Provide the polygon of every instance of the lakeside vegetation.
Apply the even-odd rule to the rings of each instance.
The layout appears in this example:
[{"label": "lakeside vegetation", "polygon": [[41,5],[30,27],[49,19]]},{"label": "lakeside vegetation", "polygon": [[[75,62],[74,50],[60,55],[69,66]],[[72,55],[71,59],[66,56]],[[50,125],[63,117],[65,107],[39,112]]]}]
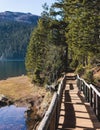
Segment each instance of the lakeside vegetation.
[{"label": "lakeside vegetation", "polygon": [[[100,13],[99,0],[89,0],[91,1],[85,0],[76,0],[72,1],[68,0],[58,0],[49,8],[46,3],[45,5],[44,3],[44,10],[38,23],[38,25],[33,32],[30,41],[27,52],[26,59],[26,66],[28,74],[31,78],[33,83],[38,85],[43,86],[46,84],[50,85],[51,84],[57,81],[57,80],[63,71],[64,72],[70,68],[74,70],[79,74],[83,74],[87,73],[88,74],[86,75],[91,77],[91,74],[93,74],[93,69],[91,69],[99,63],[100,63],[100,29],[99,31],[100,23]],[[92,80],[89,82],[93,82],[92,78],[89,78]]]}]

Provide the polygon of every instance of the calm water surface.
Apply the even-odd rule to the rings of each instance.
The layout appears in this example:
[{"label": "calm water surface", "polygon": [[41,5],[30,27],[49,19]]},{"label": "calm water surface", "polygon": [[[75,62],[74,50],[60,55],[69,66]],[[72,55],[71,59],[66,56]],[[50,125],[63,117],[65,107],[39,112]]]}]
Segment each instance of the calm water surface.
[{"label": "calm water surface", "polygon": [[[28,109],[27,108],[21,107],[17,107],[13,105],[9,106],[8,106],[0,108],[0,130],[27,130],[26,125],[26,120],[24,116],[24,112]],[[0,61],[0,80],[9,78],[10,77],[19,76],[25,74],[26,74],[24,61]]]},{"label": "calm water surface", "polygon": [[22,107],[17,107],[13,105],[9,106],[8,106],[0,108],[0,130],[27,130],[25,122],[24,112],[26,111],[26,108]]},{"label": "calm water surface", "polygon": [[0,61],[0,79],[5,79],[9,77],[19,76],[23,74],[26,74],[25,68],[25,64],[24,61]]}]

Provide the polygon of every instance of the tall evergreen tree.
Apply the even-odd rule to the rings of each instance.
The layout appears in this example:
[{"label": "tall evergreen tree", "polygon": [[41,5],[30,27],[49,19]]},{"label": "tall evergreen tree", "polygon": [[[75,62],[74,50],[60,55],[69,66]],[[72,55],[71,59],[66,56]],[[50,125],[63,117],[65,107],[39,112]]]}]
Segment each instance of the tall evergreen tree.
[{"label": "tall evergreen tree", "polygon": [[[78,61],[78,64],[88,65],[86,64],[90,63],[89,59],[91,59],[98,49],[97,50],[98,42],[98,31],[97,27],[98,25],[96,21],[97,21],[98,17],[96,13],[96,4],[98,3],[99,5],[98,1],[92,1],[94,0],[89,1],[85,0],[82,1],[78,0],[73,1],[67,0],[65,0],[65,4],[64,8],[66,15],[65,13],[66,20],[69,24],[68,25],[66,34],[66,38],[69,48],[69,52],[73,61]],[[94,6],[95,8],[93,8]]]},{"label": "tall evergreen tree", "polygon": [[63,59],[66,57],[66,49],[65,38],[62,27],[64,28],[59,21],[53,18],[50,14],[50,12],[48,12],[48,8],[46,4],[45,5],[45,10],[42,14],[41,19],[39,20],[37,28],[34,31],[31,37],[31,39],[28,48],[26,59],[26,67],[28,72],[32,77],[33,82],[39,84],[43,84],[48,83],[46,84],[51,84],[56,81],[56,80],[61,72],[65,70],[65,66],[66,67]]},{"label": "tall evergreen tree", "polygon": [[40,75],[42,72],[43,68],[45,64],[46,50],[47,46],[46,48],[46,43],[47,39],[48,29],[45,28],[49,28],[45,25],[49,23],[46,22],[45,24],[45,21],[42,19],[40,19],[38,23],[38,27],[34,30],[30,40],[29,47],[28,45],[28,50],[26,58],[26,67],[29,74],[31,73],[33,82],[42,84],[43,83],[43,79],[40,76]]}]

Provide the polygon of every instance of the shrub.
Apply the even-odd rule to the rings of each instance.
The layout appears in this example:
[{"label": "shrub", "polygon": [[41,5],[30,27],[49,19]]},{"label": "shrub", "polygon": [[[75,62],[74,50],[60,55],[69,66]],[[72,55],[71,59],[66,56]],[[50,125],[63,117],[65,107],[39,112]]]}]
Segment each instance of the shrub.
[{"label": "shrub", "polygon": [[93,75],[93,71],[91,70],[87,71],[86,72],[84,75],[84,78],[87,82],[92,83],[94,80]]},{"label": "shrub", "polygon": [[83,65],[79,65],[76,70],[76,73],[80,74],[78,75],[81,76],[84,74],[85,68],[84,69]]},{"label": "shrub", "polygon": [[100,86],[100,77],[95,77],[94,80],[94,84],[95,84],[99,86]]}]

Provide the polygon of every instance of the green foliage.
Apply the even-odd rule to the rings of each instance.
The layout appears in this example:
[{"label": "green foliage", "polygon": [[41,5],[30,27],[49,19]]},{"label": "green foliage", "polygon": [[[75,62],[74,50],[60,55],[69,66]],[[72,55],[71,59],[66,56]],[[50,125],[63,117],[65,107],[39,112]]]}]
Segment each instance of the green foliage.
[{"label": "green foliage", "polygon": [[[71,59],[75,61],[77,57],[77,62],[78,60],[79,64],[83,64],[85,66],[89,64],[90,64],[90,60],[89,62],[90,56],[95,55],[97,56],[100,52],[100,48],[98,48],[98,44],[100,47],[99,31],[98,27],[100,22],[96,22],[100,20],[99,11],[99,7],[96,5],[99,5],[99,1],[87,1],[87,0],[83,2],[84,1],[74,0],[76,1],[65,0],[64,2],[64,6],[65,18],[66,22],[68,22],[67,30],[66,35],[66,40],[68,44],[70,55],[71,53]],[[99,52],[98,54],[96,53]]]},{"label": "green foliage", "polygon": [[40,83],[40,85],[43,79],[40,76],[42,72],[44,65],[45,67],[45,62],[44,60],[46,56],[46,53],[47,49],[46,42],[47,32],[44,32],[47,30],[44,30],[43,23],[44,25],[44,21],[40,20],[42,21],[39,21],[38,26],[33,32],[31,37],[27,52],[26,59],[26,67],[29,74],[33,75],[32,78],[33,82],[36,83]]},{"label": "green foliage", "polygon": [[91,70],[87,71],[86,71],[84,75],[84,78],[87,82],[92,83],[94,80],[93,75],[93,71]]},{"label": "green foliage", "polygon": [[[65,71],[65,70],[67,66],[67,62],[68,58],[71,62],[70,66],[77,69],[76,71],[80,74],[84,74],[84,68],[95,62],[96,64],[99,60],[100,56],[100,41],[99,26],[100,14],[99,10],[100,10],[99,4],[98,0],[94,1],[90,0],[91,1],[85,0],[86,1],[74,0],[75,1],[67,0],[58,0],[49,8],[45,3],[44,8],[45,10],[43,11],[42,16],[39,22],[37,27],[33,33],[29,44],[26,59],[26,66],[27,70],[32,76],[35,83],[43,84],[46,83],[50,84],[56,80],[61,72]],[[87,76],[88,78],[90,75],[90,80],[92,80],[92,74],[88,73]]]},{"label": "green foliage", "polygon": [[78,61],[77,60],[73,60],[69,65],[71,68],[76,69],[76,68],[78,65]]},{"label": "green foliage", "polygon": [[26,50],[29,40],[31,32],[36,25],[24,23],[22,22],[11,21],[7,21],[3,20],[5,21],[0,21],[0,57],[7,59],[23,59],[25,58]]},{"label": "green foliage", "polygon": [[51,84],[56,81],[59,76],[59,74],[65,70],[66,66],[66,61],[64,61],[64,60],[66,56],[66,46],[65,39],[63,34],[64,34],[61,27],[60,21],[56,20],[57,19],[52,19],[52,17],[48,14],[47,9],[49,8],[46,8],[46,11],[43,12],[42,15],[41,19],[39,20],[37,28],[33,31],[28,48],[26,58],[26,68],[29,75],[31,75],[33,82],[34,83],[39,85],[50,84]]},{"label": "green foliage", "polygon": [[77,73],[81,76],[84,74],[85,70],[86,69],[82,66],[84,65],[79,65],[76,70],[76,74]]},{"label": "green foliage", "polygon": [[94,84],[98,86],[100,85],[100,77],[94,77]]}]

